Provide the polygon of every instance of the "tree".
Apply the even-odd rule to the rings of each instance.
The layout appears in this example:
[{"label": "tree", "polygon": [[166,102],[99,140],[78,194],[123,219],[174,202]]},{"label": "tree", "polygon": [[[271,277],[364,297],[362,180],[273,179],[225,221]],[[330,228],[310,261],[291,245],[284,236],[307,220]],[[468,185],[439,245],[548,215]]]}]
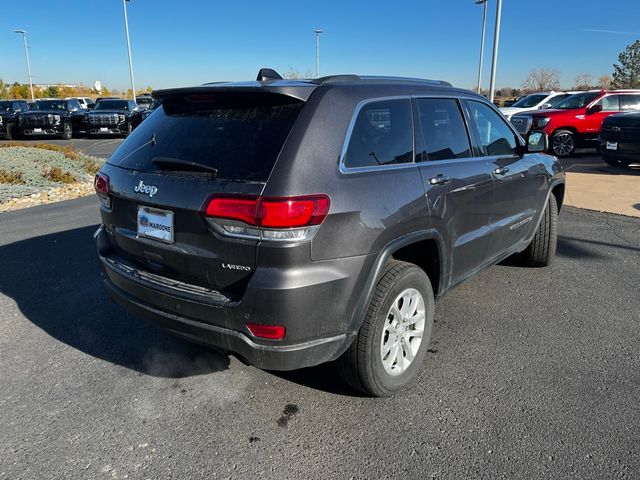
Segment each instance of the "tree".
[{"label": "tree", "polygon": [[607,90],[611,88],[612,84],[612,80],[611,76],[607,75],[604,75],[599,78],[598,82],[598,86],[602,89]]},{"label": "tree", "polygon": [[613,88],[624,88],[633,89],[640,88],[640,40],[636,40],[635,42],[627,46],[624,51],[619,54],[618,63],[613,65],[614,69],[613,76]]},{"label": "tree", "polygon": [[523,90],[529,93],[554,90],[558,90],[560,87],[559,73],[554,70],[543,68],[531,70],[530,72],[523,82],[522,85]]},{"label": "tree", "polygon": [[48,86],[44,91],[44,96],[47,97],[58,98],[60,93],[57,86]]},{"label": "tree", "polygon": [[588,90],[592,88],[594,81],[593,76],[587,73],[580,73],[575,77],[575,81],[574,90]]},{"label": "tree", "polygon": [[287,71],[282,74],[283,78],[288,79],[307,79],[312,78],[314,77],[312,73],[308,70],[303,73],[302,73],[297,69],[290,67]]}]

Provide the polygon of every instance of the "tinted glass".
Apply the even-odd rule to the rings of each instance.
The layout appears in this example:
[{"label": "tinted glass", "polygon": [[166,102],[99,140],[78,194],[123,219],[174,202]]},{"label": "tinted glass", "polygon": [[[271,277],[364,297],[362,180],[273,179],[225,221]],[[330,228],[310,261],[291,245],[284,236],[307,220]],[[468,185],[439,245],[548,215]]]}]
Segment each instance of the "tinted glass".
[{"label": "tinted glass", "polygon": [[128,101],[124,100],[101,100],[95,105],[95,110],[119,110],[128,109],[128,105],[129,105]]},{"label": "tinted glass", "polygon": [[151,162],[155,158],[160,157],[204,164],[218,169],[217,177],[237,180],[266,181],[290,131],[304,103],[290,97],[260,93],[262,94],[220,95],[206,99],[200,97],[191,101],[183,99],[165,99],[163,106],[156,109],[145,121],[141,123],[109,159],[109,163],[132,169],[152,172],[162,169]]},{"label": "tinted glass", "polygon": [[514,107],[524,108],[528,108],[535,107],[539,103],[544,100],[547,96],[547,94],[531,94],[519,100],[512,105]]},{"label": "tinted glass", "polygon": [[474,101],[468,101],[471,116],[477,128],[479,134],[481,146],[484,148],[486,155],[492,156],[499,155],[512,155],[517,144],[515,135],[503,118],[488,106],[480,102]]},{"label": "tinted glass", "polygon": [[560,94],[562,95],[558,95],[552,98],[547,102],[551,104],[551,106],[554,106],[559,103],[563,100],[569,97],[572,94]]},{"label": "tinted glass", "polygon": [[640,110],[640,95],[634,94],[619,95],[620,107],[621,110]]},{"label": "tinted glass", "polygon": [[620,109],[619,97],[616,95],[607,95],[597,102],[597,104],[601,104],[603,108],[603,111],[619,111]]},{"label": "tinted glass", "polygon": [[421,149],[418,157],[420,161],[464,158],[470,156],[470,144],[465,124],[457,101],[453,99],[417,99],[418,133]]},{"label": "tinted glass", "polygon": [[596,98],[599,94],[597,91],[592,93],[582,93],[571,95],[565,99],[554,106],[554,108],[559,109],[576,109],[584,107]]},{"label": "tinted glass", "polygon": [[6,111],[10,109],[11,107],[11,102],[5,101],[0,101],[0,111]]},{"label": "tinted glass", "polygon": [[36,110],[66,110],[66,101],[62,100],[43,100],[35,103],[33,108]]},{"label": "tinted glass", "polygon": [[413,143],[411,109],[409,99],[392,100],[372,102],[365,105],[359,112],[352,130],[344,162],[346,167],[364,167],[413,162]]}]

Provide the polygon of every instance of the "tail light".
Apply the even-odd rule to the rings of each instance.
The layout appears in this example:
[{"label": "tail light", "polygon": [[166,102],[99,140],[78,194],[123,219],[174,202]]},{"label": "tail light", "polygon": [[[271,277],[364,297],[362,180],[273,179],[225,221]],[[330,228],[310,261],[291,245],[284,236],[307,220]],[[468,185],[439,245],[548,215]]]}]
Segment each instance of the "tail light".
[{"label": "tail light", "polygon": [[250,323],[246,323],[247,327],[252,334],[256,337],[274,340],[281,340],[285,337],[286,331],[285,326],[265,325],[256,324]]},{"label": "tail light", "polygon": [[94,187],[102,205],[107,208],[111,208],[110,183],[109,177],[105,173],[98,172],[94,179]]},{"label": "tail light", "polygon": [[209,201],[205,210],[205,215],[216,229],[229,236],[275,240],[301,240],[308,239],[317,226],[321,224],[329,212],[330,200],[328,195],[316,195],[285,197],[261,197],[225,196],[215,197]]}]

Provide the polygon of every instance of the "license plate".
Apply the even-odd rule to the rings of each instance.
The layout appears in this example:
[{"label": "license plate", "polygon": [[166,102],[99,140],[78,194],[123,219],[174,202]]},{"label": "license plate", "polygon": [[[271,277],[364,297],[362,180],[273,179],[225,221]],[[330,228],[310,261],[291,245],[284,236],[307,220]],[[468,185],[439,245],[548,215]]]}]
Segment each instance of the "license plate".
[{"label": "license plate", "polygon": [[35,133],[41,133],[42,131],[42,129],[40,128],[34,128],[33,131]]},{"label": "license plate", "polygon": [[174,243],[174,213],[171,211],[142,206],[139,206],[137,216],[137,235],[162,241],[168,243]]},{"label": "license plate", "polygon": [[606,145],[606,149],[609,150],[617,150],[618,146],[618,143],[616,142],[607,142]]},{"label": "license plate", "polygon": [[109,132],[109,129],[106,127],[101,127],[100,130],[100,132]]}]

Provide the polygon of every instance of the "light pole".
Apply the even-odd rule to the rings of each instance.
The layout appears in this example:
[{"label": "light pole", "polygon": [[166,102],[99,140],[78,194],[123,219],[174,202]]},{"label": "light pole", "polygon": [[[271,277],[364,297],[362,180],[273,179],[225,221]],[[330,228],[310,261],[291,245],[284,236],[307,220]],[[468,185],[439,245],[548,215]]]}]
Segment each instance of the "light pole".
[{"label": "light pole", "polygon": [[323,32],[322,28],[314,30],[314,31],[316,39],[316,78],[320,78],[320,36]]},{"label": "light pole", "polygon": [[130,42],[128,25],[128,21],[126,5],[127,0],[122,0],[123,5],[123,9],[125,30],[126,40],[128,52],[129,67],[132,92],[133,100],[136,101],[136,94],[133,69],[131,49]]},{"label": "light pole", "polygon": [[497,64],[498,48],[499,44],[500,28],[501,18],[502,0],[497,0],[495,30],[493,50],[492,63],[489,99],[492,103],[494,99],[496,74]]},{"label": "light pole", "polygon": [[477,92],[480,93],[481,91],[481,83],[483,63],[484,52],[485,36],[486,25],[487,9],[487,0],[476,0],[475,4],[483,4],[483,10],[482,29],[481,38],[480,55],[478,73],[477,88]]},{"label": "light pole", "polygon": [[23,30],[14,30],[14,32],[23,36],[24,45],[26,61],[27,65],[30,90],[32,102],[35,101],[33,85],[28,52],[27,31]]}]

